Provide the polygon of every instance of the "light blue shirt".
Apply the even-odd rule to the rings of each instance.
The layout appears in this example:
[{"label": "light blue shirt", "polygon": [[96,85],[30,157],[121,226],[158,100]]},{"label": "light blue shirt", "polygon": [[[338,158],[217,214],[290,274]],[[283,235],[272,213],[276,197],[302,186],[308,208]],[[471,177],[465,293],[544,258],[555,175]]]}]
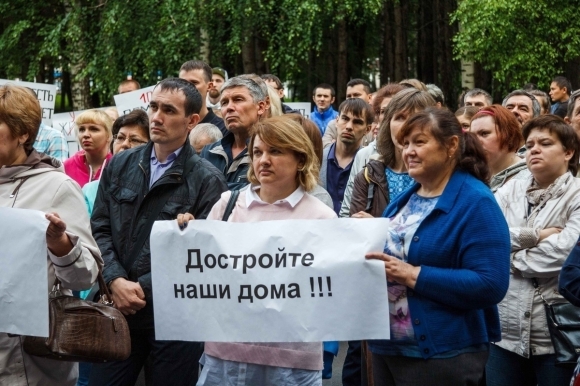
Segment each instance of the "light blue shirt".
[{"label": "light blue shirt", "polygon": [[164,174],[167,169],[169,169],[184,147],[179,148],[169,155],[164,163],[159,162],[156,156],[154,145],[151,153],[150,166],[150,183],[149,188],[151,189],[152,185]]}]

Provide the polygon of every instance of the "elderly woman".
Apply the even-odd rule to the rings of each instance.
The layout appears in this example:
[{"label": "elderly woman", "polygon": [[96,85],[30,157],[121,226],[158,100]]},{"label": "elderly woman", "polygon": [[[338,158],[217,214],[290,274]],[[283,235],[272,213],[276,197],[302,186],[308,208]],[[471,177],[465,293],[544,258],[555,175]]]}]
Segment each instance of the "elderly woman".
[{"label": "elderly woman", "polygon": [[355,218],[370,217],[380,217],[390,201],[414,184],[413,180],[407,172],[407,168],[402,157],[402,146],[396,142],[396,137],[400,129],[411,115],[435,104],[435,100],[426,92],[417,90],[413,88],[401,91],[393,97],[386,109],[377,140],[376,144],[378,155],[373,155],[363,169],[355,176],[350,206],[350,216]]},{"label": "elderly woman", "polygon": [[82,187],[88,182],[99,179],[102,170],[106,163],[112,156],[109,150],[110,143],[112,139],[112,129],[113,121],[109,115],[102,111],[98,110],[88,110],[79,115],[75,121],[78,139],[81,149],[70,158],[64,162],[65,173],[78,183]]},{"label": "elderly woman", "polygon": [[545,115],[532,119],[523,126],[526,150],[526,162],[532,174],[524,180],[513,179],[496,192],[496,198],[509,226],[511,241],[511,259],[510,286],[507,295],[499,305],[502,328],[502,340],[491,348],[489,361],[486,369],[488,385],[523,385],[556,386],[569,384],[573,368],[556,366],[554,350],[547,325],[543,303],[531,280],[536,279],[543,297],[550,303],[560,303],[566,301],[558,292],[558,276],[564,263],[576,244],[580,234],[580,180],[574,177],[578,170],[579,141],[574,131],[559,116]]},{"label": "elderly woman", "polygon": [[473,117],[471,121],[470,131],[476,135],[484,149],[491,174],[490,185],[492,192],[496,191],[508,181],[513,178],[518,179],[525,179],[530,176],[525,161],[516,154],[524,142],[520,126],[514,115],[507,109],[499,105],[492,105],[481,109]]},{"label": "elderly woman", "polygon": [[[250,222],[295,219],[327,219],[336,217],[334,211],[317,199],[306,192],[312,190],[318,181],[319,161],[314,152],[311,141],[297,122],[286,116],[267,118],[254,125],[253,134],[248,147],[252,165],[248,172],[248,178],[252,185],[241,191],[228,221],[233,222]],[[204,365],[198,385],[205,386],[238,384],[255,385],[322,385],[321,371],[323,367],[321,343],[217,343],[207,342],[205,346]],[[226,192],[213,208],[207,219],[221,220],[231,195],[230,191]],[[190,214],[178,215],[180,226],[193,218]],[[245,368],[245,372],[238,371]]]},{"label": "elderly woman", "polygon": [[472,134],[463,132],[454,114],[446,110],[429,108],[412,116],[401,128],[396,139],[403,147],[403,160],[416,184],[397,198],[387,208],[383,216],[391,219],[384,251],[367,254],[367,258],[384,260],[390,309],[390,340],[369,342],[373,363],[374,385],[426,385],[435,383],[442,385],[477,385],[482,380],[490,342],[500,340],[500,327],[497,306],[507,291],[509,278],[509,237],[507,225],[487,184],[488,170],[480,144]]},{"label": "elderly woman", "polygon": [[[81,290],[90,287],[97,277],[98,267],[102,262],[98,248],[91,234],[89,220],[84,207],[83,197],[79,187],[72,179],[64,174],[62,166],[59,161],[36,152],[32,147],[41,121],[41,110],[37,99],[33,92],[22,87],[12,85],[0,86],[0,206],[37,210],[45,212],[49,223],[46,235],[48,249],[46,253],[48,269],[46,297],[57,276],[69,295],[71,290]],[[22,337],[0,333],[0,385],[45,385],[64,386],[76,384],[78,371],[76,363],[58,361],[28,355],[22,348]],[[27,242],[23,240],[13,242]]]}]

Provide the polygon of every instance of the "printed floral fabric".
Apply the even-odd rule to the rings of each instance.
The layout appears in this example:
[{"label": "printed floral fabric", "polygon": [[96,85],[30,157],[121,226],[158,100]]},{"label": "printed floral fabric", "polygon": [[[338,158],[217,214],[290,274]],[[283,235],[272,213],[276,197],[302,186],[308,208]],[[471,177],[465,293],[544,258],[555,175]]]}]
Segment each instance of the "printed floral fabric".
[{"label": "printed floral fabric", "polygon": [[[408,247],[413,236],[423,219],[432,211],[436,204],[439,197],[431,198],[422,197],[415,193],[411,197],[407,203],[391,220],[388,234],[384,249],[384,253],[398,258],[405,261],[408,253]],[[390,318],[391,340],[415,340],[407,299],[407,287],[393,282],[388,282],[388,291]]]}]

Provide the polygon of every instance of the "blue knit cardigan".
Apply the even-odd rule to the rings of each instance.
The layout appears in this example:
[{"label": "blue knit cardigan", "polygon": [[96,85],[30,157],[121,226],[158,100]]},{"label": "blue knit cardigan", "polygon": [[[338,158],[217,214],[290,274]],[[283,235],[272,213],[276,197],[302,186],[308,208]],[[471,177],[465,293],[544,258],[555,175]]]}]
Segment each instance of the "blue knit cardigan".
[{"label": "blue knit cardigan", "polygon": [[[408,262],[421,268],[414,290],[408,289],[408,302],[415,334],[422,356],[426,358],[452,350],[457,350],[477,344],[500,341],[501,333],[497,304],[504,298],[509,286],[510,238],[507,223],[490,189],[483,183],[468,173],[455,170],[434,209],[422,222],[416,231],[409,249]],[[417,183],[389,205],[382,217],[392,217],[407,203],[412,194],[421,186]],[[371,352],[381,351],[376,345],[371,342]],[[378,346],[388,344],[388,341],[375,341]]]}]

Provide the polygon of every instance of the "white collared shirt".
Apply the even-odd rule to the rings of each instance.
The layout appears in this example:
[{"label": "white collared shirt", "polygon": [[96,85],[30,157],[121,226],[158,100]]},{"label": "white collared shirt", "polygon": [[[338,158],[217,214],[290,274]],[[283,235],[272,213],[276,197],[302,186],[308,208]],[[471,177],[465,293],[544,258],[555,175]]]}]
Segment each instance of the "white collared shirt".
[{"label": "white collared shirt", "polygon": [[302,187],[299,186],[294,192],[284,199],[278,200],[272,204],[267,203],[260,198],[256,192],[262,186],[252,186],[246,190],[246,207],[249,209],[253,205],[276,205],[289,204],[293,208],[298,204],[303,197],[305,193]]}]

